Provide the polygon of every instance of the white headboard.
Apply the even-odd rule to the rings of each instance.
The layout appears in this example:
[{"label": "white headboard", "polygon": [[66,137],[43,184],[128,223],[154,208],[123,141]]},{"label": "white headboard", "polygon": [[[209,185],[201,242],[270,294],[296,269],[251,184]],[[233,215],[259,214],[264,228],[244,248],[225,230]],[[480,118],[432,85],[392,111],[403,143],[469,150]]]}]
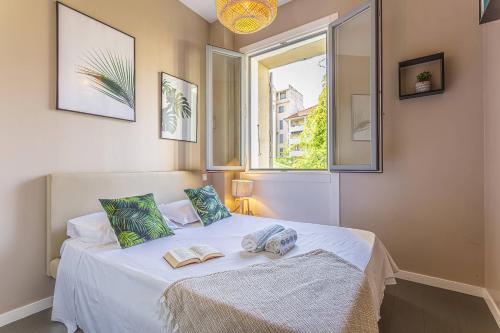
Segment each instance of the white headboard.
[{"label": "white headboard", "polygon": [[[153,193],[158,204],[187,198],[183,190],[187,188],[196,188],[202,185],[201,172],[179,171],[169,172],[107,173],[89,173],[55,174],[47,176],[47,273],[50,277],[55,275],[54,267],[51,270],[51,262],[59,257],[60,248],[66,237],[66,222],[70,219],[102,210],[98,198],[115,198]],[[57,267],[57,260],[52,265]]]}]

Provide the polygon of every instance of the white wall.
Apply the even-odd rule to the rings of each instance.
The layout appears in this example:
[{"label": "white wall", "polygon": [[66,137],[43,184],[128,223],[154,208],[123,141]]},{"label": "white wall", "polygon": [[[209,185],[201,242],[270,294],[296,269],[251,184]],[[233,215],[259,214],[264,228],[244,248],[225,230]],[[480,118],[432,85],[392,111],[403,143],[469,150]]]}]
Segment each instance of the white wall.
[{"label": "white wall", "polygon": [[319,174],[286,172],[278,173],[245,173],[241,174],[241,179],[249,179],[255,181],[254,188],[254,194],[251,200],[251,207],[253,212],[257,215],[295,221],[331,225],[339,225],[339,174],[323,173]]}]

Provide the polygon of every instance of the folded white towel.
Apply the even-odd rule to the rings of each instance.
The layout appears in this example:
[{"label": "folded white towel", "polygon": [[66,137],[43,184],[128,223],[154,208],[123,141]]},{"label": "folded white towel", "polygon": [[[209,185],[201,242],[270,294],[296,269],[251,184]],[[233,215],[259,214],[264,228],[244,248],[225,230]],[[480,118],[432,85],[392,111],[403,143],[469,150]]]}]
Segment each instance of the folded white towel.
[{"label": "folded white towel", "polygon": [[253,252],[259,252],[263,251],[266,245],[266,241],[272,236],[284,230],[284,227],[280,225],[272,225],[263,229],[247,235],[243,239],[241,245],[246,251]]},{"label": "folded white towel", "polygon": [[289,228],[285,230],[271,236],[267,241],[265,246],[265,250],[281,256],[285,255],[288,252],[294,247],[297,240],[297,232],[293,229]]}]

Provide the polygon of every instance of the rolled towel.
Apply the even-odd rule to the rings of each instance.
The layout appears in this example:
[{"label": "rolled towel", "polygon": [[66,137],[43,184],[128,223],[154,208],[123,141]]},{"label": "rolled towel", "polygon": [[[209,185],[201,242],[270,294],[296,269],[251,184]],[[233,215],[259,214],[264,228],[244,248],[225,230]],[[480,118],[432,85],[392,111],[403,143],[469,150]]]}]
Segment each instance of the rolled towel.
[{"label": "rolled towel", "polygon": [[263,229],[247,235],[243,239],[241,245],[246,251],[253,252],[259,252],[264,251],[265,246],[268,239],[272,236],[284,230],[284,227],[280,225],[272,225]]},{"label": "rolled towel", "polygon": [[297,238],[297,232],[293,229],[290,228],[278,233],[269,238],[266,244],[265,249],[266,251],[282,256],[289,252],[295,245]]}]

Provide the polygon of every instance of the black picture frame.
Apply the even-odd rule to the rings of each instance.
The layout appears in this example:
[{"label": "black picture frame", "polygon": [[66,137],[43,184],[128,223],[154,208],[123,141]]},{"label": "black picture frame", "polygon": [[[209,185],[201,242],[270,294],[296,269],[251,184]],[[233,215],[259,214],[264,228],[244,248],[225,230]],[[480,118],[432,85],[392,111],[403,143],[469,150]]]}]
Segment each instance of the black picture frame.
[{"label": "black picture frame", "polygon": [[[198,131],[199,123],[199,99],[200,101],[199,92],[199,88],[197,84],[184,79],[174,75],[161,71],[163,72],[159,72],[159,138],[162,140],[167,140],[180,142],[193,143],[198,143],[198,139],[199,129]],[[162,88],[164,74],[173,78],[196,87],[196,107],[194,111],[196,115],[195,132],[195,140],[190,140],[171,138],[163,137],[163,86]]]},{"label": "black picture frame", "polygon": [[[59,1],[55,1],[56,11],[56,110],[58,110],[83,114],[105,118],[119,120],[129,122],[137,122],[137,113],[136,106],[137,108],[136,77],[136,48],[135,37],[106,23],[63,3]],[[60,28],[60,10],[61,6],[65,7],[75,12],[99,23],[124,35],[131,38],[133,42],[133,83],[134,91],[133,96],[134,100],[133,107],[133,119],[126,119],[82,111],[61,107],[60,98]]]},{"label": "black picture frame", "polygon": [[490,0],[485,5],[485,0],[479,0],[479,23],[482,24],[486,23],[500,19],[500,0]]}]

